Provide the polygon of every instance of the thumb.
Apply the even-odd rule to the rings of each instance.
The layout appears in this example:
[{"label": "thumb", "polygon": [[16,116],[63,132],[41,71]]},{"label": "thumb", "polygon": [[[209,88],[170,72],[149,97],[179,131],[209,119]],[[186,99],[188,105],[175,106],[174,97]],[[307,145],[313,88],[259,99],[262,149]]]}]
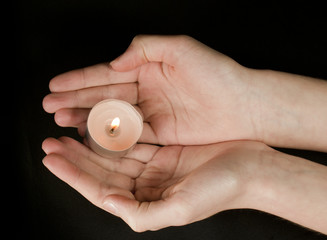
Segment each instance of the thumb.
[{"label": "thumb", "polygon": [[117,195],[111,195],[106,197],[103,203],[103,208],[109,212],[123,219],[134,231],[139,232],[143,232],[149,230],[157,230],[165,227],[172,226],[182,225],[188,223],[183,216],[185,211],[181,210],[181,206],[178,206],[175,202],[168,199],[149,202],[141,202],[123,196]]},{"label": "thumb", "polygon": [[185,49],[190,43],[192,44],[196,41],[192,38],[187,36],[169,36],[147,35],[137,35],[132,41],[130,45],[126,51],[120,56],[111,62],[110,64],[114,70],[119,71],[128,71],[136,68],[146,63],[153,62],[163,62],[174,67],[179,57],[185,50]]}]

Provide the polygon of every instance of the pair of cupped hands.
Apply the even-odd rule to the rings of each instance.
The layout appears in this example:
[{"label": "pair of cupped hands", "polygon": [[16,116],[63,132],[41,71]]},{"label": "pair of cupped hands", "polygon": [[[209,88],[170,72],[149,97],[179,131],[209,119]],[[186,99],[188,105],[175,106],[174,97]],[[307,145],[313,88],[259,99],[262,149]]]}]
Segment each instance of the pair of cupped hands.
[{"label": "pair of cupped hands", "polygon": [[51,93],[44,98],[43,105],[46,112],[55,113],[54,117],[57,124],[64,127],[76,127],[81,137],[85,134],[87,118],[91,108],[100,101],[108,98],[124,100],[134,105],[143,114],[144,128],[138,143],[127,155],[119,159],[107,159],[96,154],[85,145],[69,137],[47,138],[41,146],[47,155],[43,160],[44,165],[57,176],[79,192],[93,204],[121,218],[135,231],[155,230],[170,226],[183,225],[203,219],[223,210],[238,208],[256,208],[255,204],[261,200],[257,190],[265,187],[259,182],[273,169],[271,159],[280,153],[266,145],[290,147],[294,142],[291,137],[280,134],[289,126],[284,123],[280,108],[272,107],[271,97],[275,87],[265,85],[257,76],[257,71],[242,66],[230,58],[187,36],[136,36],[126,52],[112,62],[100,64],[58,75],[51,80],[49,85]]}]

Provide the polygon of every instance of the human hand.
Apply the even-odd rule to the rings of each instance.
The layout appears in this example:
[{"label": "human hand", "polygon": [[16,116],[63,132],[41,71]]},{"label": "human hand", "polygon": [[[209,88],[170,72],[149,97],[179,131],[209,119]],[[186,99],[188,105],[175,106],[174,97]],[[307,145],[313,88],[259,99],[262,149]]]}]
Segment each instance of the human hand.
[{"label": "human hand", "polygon": [[[84,134],[86,121],[89,110],[95,103],[107,98],[118,98],[137,105],[144,115],[145,123],[140,142],[159,144],[201,144],[240,139],[259,140],[271,145],[326,150],[325,124],[327,115],[324,107],[327,85],[323,81],[282,73],[246,69],[227,57],[187,37],[149,37],[137,37],[127,51],[110,65],[102,64],[56,76],[50,83],[50,89],[53,93],[45,97],[43,104],[46,111],[55,113],[55,120],[60,126],[77,126],[80,134]],[[224,209],[235,208],[253,208],[273,213],[317,230],[326,228],[321,224],[325,210],[321,207],[324,200],[326,168],[309,163],[305,160],[281,154],[260,143],[247,143],[241,146],[235,142],[199,147],[162,147],[140,144],[128,155],[119,161],[113,162],[96,155],[84,146],[68,138],[61,138],[68,148],[56,140],[46,140],[43,147],[48,156],[44,160],[45,165],[59,177],[72,186],[96,205],[121,217],[136,231],[161,228],[170,225],[181,225],[202,219]],[[182,164],[184,173],[180,178],[169,179],[175,162]],[[147,184],[138,185],[144,172],[149,173]],[[167,161],[160,161],[159,153],[174,155]],[[188,151],[190,156],[184,159],[175,154]],[[150,173],[161,168],[150,168],[152,164],[166,167],[161,171]],[[221,194],[220,199],[214,198],[211,187]],[[189,191],[193,187],[204,195]],[[170,217],[178,212],[182,218]],[[315,206],[308,207],[308,202],[316,202]],[[218,170],[219,175],[213,174],[210,170]],[[220,189],[216,179],[223,183]],[[218,200],[214,205],[210,199]],[[212,146],[219,146],[216,151]],[[277,158],[282,161],[271,161]],[[305,194],[308,198],[301,198]]]},{"label": "human hand", "polygon": [[158,144],[181,144],[185,145],[213,143],[232,140],[252,140],[261,141],[272,146],[309,149],[323,151],[327,151],[327,109],[324,104],[327,100],[327,81],[308,77],[274,71],[249,69],[240,65],[230,58],[189,37],[181,36],[170,37],[156,36],[138,36],[133,41],[125,53],[111,63],[113,70],[126,73],[138,69],[138,103],[152,129]]},{"label": "human hand", "polygon": [[47,154],[43,161],[46,167],[58,177],[74,188],[95,205],[120,217],[125,221],[136,231],[154,230],[174,225],[182,225],[203,219],[223,210],[242,206],[246,192],[247,178],[248,171],[245,169],[251,169],[250,164],[246,168],[242,162],[246,160],[244,154],[249,158],[256,156],[257,152],[250,153],[250,150],[260,150],[262,144],[250,143],[241,144],[237,143],[226,143],[204,146],[192,146],[188,147],[176,146],[160,147],[152,145],[139,144],[126,156],[118,160],[106,159],[96,154],[80,143],[68,137],[63,137],[57,140],[52,138],[45,139],[42,147]]},{"label": "human hand", "polygon": [[140,36],[135,38],[125,53],[109,65],[101,64],[79,70],[75,70],[58,76],[51,80],[50,89],[53,93],[46,96],[42,104],[47,112],[55,113],[55,121],[61,126],[73,126],[78,128],[80,134],[84,136],[87,116],[90,108],[98,102],[107,98],[116,98],[125,100],[139,107],[144,116],[144,130],[139,142],[167,145],[176,144],[188,145],[205,144],[233,140],[256,140],[274,146],[309,149],[323,151],[327,150],[327,134],[320,134],[327,131],[327,111],[324,104],[327,100],[327,82],[311,78],[272,71],[256,70],[245,68],[230,58],[204,45],[189,37],[181,36]]},{"label": "human hand", "polygon": [[255,114],[248,103],[246,73],[245,69],[230,58],[213,50],[189,37],[181,36],[172,37],[150,36],[142,36],[135,38],[128,49],[124,54],[109,65],[103,64],[69,72],[58,76],[51,80],[50,89],[53,93],[45,97],[43,104],[45,110],[51,113],[55,112],[55,121],[62,126],[72,126],[79,127],[79,132],[83,135],[85,131],[85,124],[89,110],[94,104],[106,98],[116,98],[125,100],[138,106],[143,114],[145,123],[140,142],[159,144],[163,145],[180,144],[204,144],[237,139],[258,139],[257,133],[258,127],[253,125]]},{"label": "human hand", "polygon": [[95,205],[123,219],[135,231],[157,230],[165,227],[183,225],[203,219],[223,210],[239,208],[251,208],[271,213],[315,230],[327,233],[327,211],[326,206],[327,190],[327,167],[299,158],[278,152],[259,142],[243,141],[228,142],[203,146],[170,146],[162,147],[144,144],[137,144],[133,150],[120,160],[106,159],[96,154],[82,144],[68,137],[63,137],[58,140],[51,138],[45,140],[42,146],[47,155],[43,161],[44,165],[58,177],[74,188]]}]

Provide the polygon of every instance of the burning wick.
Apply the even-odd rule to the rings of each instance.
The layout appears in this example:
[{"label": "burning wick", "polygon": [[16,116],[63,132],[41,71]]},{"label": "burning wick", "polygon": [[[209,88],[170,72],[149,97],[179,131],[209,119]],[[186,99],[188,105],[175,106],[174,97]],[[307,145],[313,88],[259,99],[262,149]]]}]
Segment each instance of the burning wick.
[{"label": "burning wick", "polygon": [[117,134],[115,134],[118,130],[120,123],[120,121],[119,117],[117,117],[113,119],[110,125],[111,128],[110,128],[109,132],[110,136],[114,136]]}]

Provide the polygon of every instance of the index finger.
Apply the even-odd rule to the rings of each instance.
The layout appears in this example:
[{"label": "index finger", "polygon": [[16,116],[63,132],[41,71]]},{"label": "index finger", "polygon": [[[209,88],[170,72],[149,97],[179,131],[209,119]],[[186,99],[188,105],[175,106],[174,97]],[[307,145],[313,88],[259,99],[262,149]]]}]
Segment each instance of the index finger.
[{"label": "index finger", "polygon": [[139,72],[139,68],[126,72],[118,72],[112,69],[112,67],[107,63],[102,63],[92,66],[83,68],[70,71],[56,76],[50,81],[49,86],[51,92],[62,92],[75,90],[92,87],[112,84],[125,83],[129,83],[136,82]]}]

